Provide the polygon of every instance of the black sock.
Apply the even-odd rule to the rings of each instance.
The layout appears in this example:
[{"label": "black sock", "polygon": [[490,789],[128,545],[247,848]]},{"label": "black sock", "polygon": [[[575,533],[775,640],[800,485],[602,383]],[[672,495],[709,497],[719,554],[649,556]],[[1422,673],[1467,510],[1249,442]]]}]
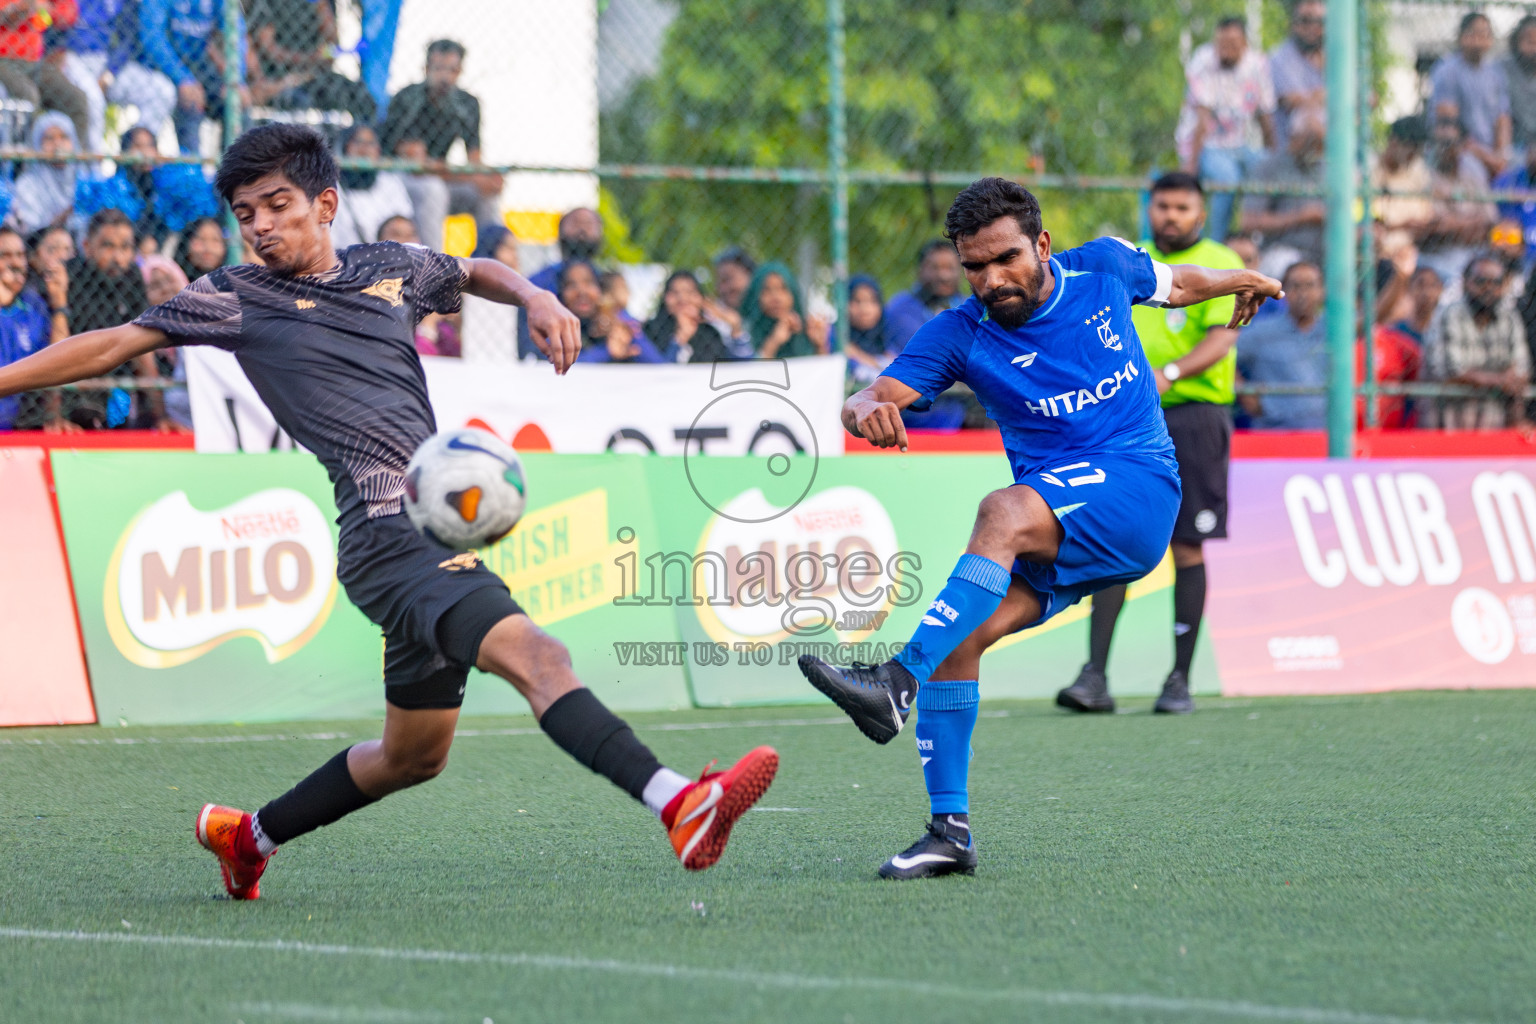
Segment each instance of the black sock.
[{"label": "black sock", "polygon": [[1191,667],[1202,617],[1206,594],[1206,567],[1202,564],[1176,569],[1174,592],[1174,604],[1175,670],[1184,672],[1187,676]]},{"label": "black sock", "polygon": [[376,801],[361,791],[353,779],[347,766],[347,750],[343,750],[286,793],[270,802],[257,812],[262,832],[274,843],[280,845],[292,839],[334,822],[346,815]]},{"label": "black sock", "polygon": [[647,783],[662,766],[651,751],[637,739],[628,725],[606,708],[590,690],[581,687],[564,695],[551,704],[538,723],[554,742],[579,762],[605,777],[640,801]]},{"label": "black sock", "polygon": [[1106,671],[1111,643],[1116,623],[1126,598],[1126,586],[1121,583],[1093,593],[1090,618],[1090,663],[1101,673]]}]

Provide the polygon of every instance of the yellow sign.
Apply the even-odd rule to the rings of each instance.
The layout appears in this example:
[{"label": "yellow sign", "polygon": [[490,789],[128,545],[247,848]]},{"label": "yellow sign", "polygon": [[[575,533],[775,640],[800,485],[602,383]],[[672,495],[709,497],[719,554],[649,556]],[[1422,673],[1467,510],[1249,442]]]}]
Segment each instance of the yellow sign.
[{"label": "yellow sign", "polygon": [[595,489],[526,514],[509,536],[480,553],[485,565],[505,581],[517,602],[542,626],[597,608],[622,596],[620,574],[613,560],[628,548],[609,539],[607,490]]}]

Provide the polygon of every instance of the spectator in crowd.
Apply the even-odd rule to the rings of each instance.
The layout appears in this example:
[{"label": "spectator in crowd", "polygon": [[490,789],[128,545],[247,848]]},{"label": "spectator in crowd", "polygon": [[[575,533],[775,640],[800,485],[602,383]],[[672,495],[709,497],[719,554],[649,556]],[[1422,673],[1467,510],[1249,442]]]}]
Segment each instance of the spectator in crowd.
[{"label": "spectator in crowd", "polygon": [[72,234],[65,227],[51,226],[38,229],[26,238],[29,271],[28,286],[39,294],[48,296],[53,307],[64,307],[68,300],[68,280],[66,266],[77,254]]},{"label": "spectator in crowd", "polygon": [[61,111],[72,121],[75,138],[88,137],[89,115],[87,98],[55,64],[44,61],[44,30],[49,27],[68,29],[76,24],[79,10],[76,0],[0,0],[0,83],[11,98],[31,102],[35,108]]},{"label": "spectator in crowd", "polygon": [[[1243,331],[1237,359],[1238,372],[1247,383],[1326,387],[1329,375],[1329,355],[1322,311],[1324,296],[1322,272],[1315,262],[1301,261],[1289,267],[1282,279],[1288,302],[1287,315],[1253,323]],[[1242,396],[1239,400],[1258,429],[1301,430],[1323,429],[1326,422],[1326,394]]]},{"label": "spectator in crowd", "polygon": [[712,266],[714,295],[705,299],[704,312],[716,325],[736,356],[748,358],[751,354],[750,342],[745,333],[741,311],[741,303],[756,271],[756,261],[740,246],[730,246],[716,256]]},{"label": "spectator in crowd", "polygon": [[259,74],[252,74],[252,99],[255,104],[289,110],[315,109],[348,112],[356,125],[373,124],[377,114],[377,102],[363,85],[334,71],[331,58],[338,41],[333,0],[248,0],[249,28]]},{"label": "spectator in crowd", "polygon": [[[602,248],[605,233],[602,218],[594,209],[579,206],[562,215],[557,226],[557,242],[561,258],[557,262],[547,265],[529,277],[532,284],[545,290],[557,291],[559,276],[568,263],[576,261],[592,261]],[[518,346],[519,358],[543,359],[529,336],[526,321],[519,319]]]},{"label": "spectator in crowd", "polygon": [[[395,216],[414,217],[414,209],[403,177],[395,172],[345,167],[341,172],[338,209],[332,228],[332,242],[338,249],[375,240],[384,221]],[[377,131],[369,124],[354,124],[341,135],[340,146],[343,157],[364,160],[378,160],[382,154]]]},{"label": "spectator in crowd", "polygon": [[[1498,203],[1498,213],[1501,220],[1513,223],[1520,234],[1523,247],[1522,264],[1528,267],[1536,263],[1536,199],[1527,198],[1523,201],[1502,201]],[[1511,166],[1495,179],[1492,184],[1494,189],[1530,192],[1536,191],[1536,144],[1526,149],[1524,161]],[[1536,35],[1536,21],[1533,21],[1533,35]]]},{"label": "spectator in crowd", "polygon": [[[1196,48],[1185,70],[1187,88],[1175,136],[1180,162],[1185,172],[1201,177],[1205,183],[1236,185],[1249,176],[1275,141],[1273,116],[1276,106],[1274,86],[1266,57],[1248,48],[1246,21],[1240,17],[1225,17],[1218,23],[1214,41]],[[1231,224],[1234,194],[1220,190],[1210,196],[1206,236],[1217,243],[1224,241]]]},{"label": "spectator in crowd", "polygon": [[[1260,251],[1252,237],[1244,233],[1236,233],[1228,236],[1225,244],[1241,258],[1246,269],[1255,270],[1259,268]],[[1273,306],[1274,302],[1266,302],[1262,308]]]},{"label": "spectator in crowd", "polygon": [[[0,365],[8,365],[68,335],[67,323],[49,312],[52,307],[63,308],[64,300],[50,301],[28,283],[27,248],[20,235],[12,228],[0,226]],[[81,428],[60,418],[61,400],[58,392],[46,393],[25,393],[0,400],[0,430],[45,428],[51,431],[75,431]]]},{"label": "spectator in crowd", "polygon": [[378,241],[392,241],[403,244],[423,244],[417,224],[413,218],[402,215],[396,215],[386,219],[379,227]]},{"label": "spectator in crowd", "polygon": [[1503,301],[1507,277],[1503,263],[1491,254],[1483,253],[1472,258],[1465,269],[1462,298],[1447,305],[1434,318],[1424,346],[1424,367],[1426,379],[1484,389],[1486,394],[1468,398],[1439,398],[1427,404],[1426,426],[1442,429],[1496,429],[1527,424],[1522,396],[1530,381],[1531,361],[1524,325],[1516,309]]},{"label": "spectator in crowd", "polygon": [[[156,427],[163,432],[183,434],[192,432],[190,400],[186,385],[186,371],[182,349],[169,346],[154,353],[157,374],[163,380],[174,382],[175,386],[161,391],[163,412],[157,419]],[[152,307],[168,301],[189,285],[188,277],[175,262],[164,256],[151,254],[141,258],[139,266],[144,280],[147,303]]]},{"label": "spectator in crowd", "polygon": [[[462,357],[468,360],[506,363],[516,357],[520,308],[465,293],[462,300]],[[520,270],[520,256],[518,240],[511,230],[502,225],[493,225],[479,231],[473,257],[483,259],[493,259],[515,270]]]},{"label": "spectator in crowd", "polygon": [[[225,98],[222,35],[223,0],[139,0],[139,42],[144,60],[155,70],[167,76],[176,86],[177,102],[173,117],[182,154],[195,154],[200,151],[200,131],[204,117],[221,117]],[[245,79],[245,34],[243,17],[238,27],[242,59],[239,75],[242,84]]]},{"label": "spectator in crowd", "polygon": [[[1362,316],[1357,324],[1355,381],[1373,380],[1379,384],[1395,385],[1417,380],[1421,370],[1422,354],[1420,342],[1394,324],[1396,310],[1412,304],[1409,295],[1417,251],[1410,247],[1401,250],[1393,260],[1382,259],[1377,262],[1375,319],[1371,366],[1367,366]],[[1416,414],[1410,398],[1400,395],[1378,395],[1373,401],[1376,413],[1375,426],[1386,429],[1402,429],[1413,426]],[[1357,424],[1367,426],[1367,402],[1362,396],[1356,403]]]},{"label": "spectator in crowd", "polygon": [[887,348],[888,327],[883,293],[876,279],[869,275],[859,274],[849,278],[847,311],[849,328],[845,353],[848,357],[848,372],[851,379],[861,386],[871,384],[896,355]]},{"label": "spectator in crowd", "polygon": [[733,356],[718,328],[706,320],[703,291],[697,278],[690,270],[675,271],[667,278],[655,315],[644,324],[643,332],[659,349],[665,362],[706,363],[731,360]]},{"label": "spectator in crowd", "polygon": [[[1244,201],[1241,218],[1242,232],[1261,238],[1261,269],[1272,276],[1295,262],[1321,263],[1327,205],[1322,197],[1278,194],[1253,194]],[[1324,175],[1324,129],[1322,121],[1309,111],[1293,116],[1286,150],[1272,155],[1260,163],[1254,178],[1258,184],[1322,187]]]},{"label": "spectator in crowd", "polygon": [[920,327],[943,310],[957,308],[965,299],[960,293],[961,270],[958,255],[952,243],[943,239],[933,239],[923,244],[917,254],[918,276],[912,288],[896,295],[887,303],[884,313],[887,334],[885,348],[893,357],[901,352]]},{"label": "spectator in crowd", "polygon": [[1422,348],[1444,292],[1444,282],[1438,271],[1428,266],[1418,266],[1409,277],[1407,296],[1409,307],[1406,315],[1394,321],[1392,326],[1410,338]]},{"label": "spectator in crowd", "polygon": [[15,181],[14,196],[9,216],[24,233],[49,225],[66,225],[71,221],[81,165],[52,158],[72,156],[80,149],[73,122],[62,112],[50,111],[38,116],[33,122],[29,142],[32,149],[42,154],[44,159],[27,164]]},{"label": "spectator in crowd", "polygon": [[1380,254],[1390,259],[1396,253],[1423,240],[1435,224],[1435,210],[1428,196],[1432,188],[1432,173],[1424,157],[1424,149],[1429,140],[1429,129],[1424,117],[1410,116],[1398,119],[1390,126],[1388,140],[1373,171],[1373,186],[1377,193],[1372,199],[1372,212],[1379,227],[1377,246]]},{"label": "spectator in crowd", "polygon": [[1512,132],[1508,72],[1488,57],[1495,41],[1490,23],[1485,15],[1473,11],[1462,18],[1458,33],[1458,50],[1442,58],[1431,71],[1431,104],[1436,118],[1459,119],[1465,130],[1468,151],[1483,163],[1489,178],[1501,172],[1507,163]]},{"label": "spectator in crowd", "polygon": [[463,141],[469,164],[482,163],[480,105],[476,97],[457,87],[465,54],[462,44],[441,38],[427,47],[425,81],[404,87],[391,99],[382,130],[383,149],[406,158],[421,160],[431,168],[431,173],[407,178],[420,228],[427,232],[429,248],[441,249],[441,223],[449,214],[470,212],[481,225],[500,222],[499,198],[504,180],[497,174],[454,174],[447,172],[445,160],[454,142]]},{"label": "spectator in crowd", "polygon": [[785,264],[778,262],[770,262],[758,268],[743,299],[744,328],[758,357],[767,359],[826,354],[830,351],[827,323],[819,318],[806,316],[802,295],[796,278]]},{"label": "spectator in crowd", "polygon": [[608,270],[600,273],[600,287],[605,305],[628,312],[631,296],[628,282],[622,273],[616,270]]},{"label": "spectator in crowd", "polygon": [[1512,142],[1515,150],[1526,150],[1536,143],[1536,15],[1527,14],[1516,26],[1509,39],[1510,57],[1503,63],[1510,106]]},{"label": "spectator in crowd", "polygon": [[64,34],[62,72],[84,96],[89,116],[84,137],[92,151],[102,152],[105,139],[105,115],[107,103],[136,106],[140,120],[154,136],[170,122],[178,94],[170,78],[138,61],[138,9],[133,0],[78,0],[79,17],[74,27]]},{"label": "spectator in crowd", "polygon": [[1275,122],[1275,149],[1280,152],[1288,146],[1292,123],[1298,116],[1310,118],[1320,125],[1326,125],[1326,96],[1324,66],[1324,37],[1326,6],[1321,0],[1300,0],[1291,9],[1289,36],[1270,52],[1269,61],[1278,113]]},{"label": "spectator in crowd", "polygon": [[77,193],[76,213],[86,218],[100,208],[114,206],[133,218],[142,246],[156,252],[169,235],[182,233],[196,219],[216,216],[220,209],[220,201],[200,166],[160,163],[155,134],[143,125],[138,125],[124,133],[119,143],[122,155],[139,158],[140,162],[119,161],[117,174],[104,185],[116,186],[110,189],[91,187],[86,189],[87,198],[102,193],[98,201],[83,203]]},{"label": "spectator in crowd", "polygon": [[190,280],[195,280],[226,264],[228,257],[228,245],[222,226],[218,220],[211,216],[198,219],[189,225],[182,239],[175,260]]},{"label": "spectator in crowd", "polygon": [[600,285],[600,274],[593,264],[584,260],[573,260],[565,262],[557,283],[559,299],[581,322],[583,346],[578,362],[614,362],[659,363],[666,361],[635,320],[621,309],[604,302]]},{"label": "spectator in crowd", "polygon": [[1486,192],[1490,184],[1486,166],[1467,149],[1464,126],[1456,118],[1437,117],[1433,130],[1433,147],[1430,160],[1432,190],[1437,196],[1434,219],[1420,242],[1420,261],[1437,269],[1445,280],[1459,282],[1461,273],[1470,257],[1487,244],[1488,232],[1498,218],[1494,203],[1470,199],[1453,199],[1455,192]]}]

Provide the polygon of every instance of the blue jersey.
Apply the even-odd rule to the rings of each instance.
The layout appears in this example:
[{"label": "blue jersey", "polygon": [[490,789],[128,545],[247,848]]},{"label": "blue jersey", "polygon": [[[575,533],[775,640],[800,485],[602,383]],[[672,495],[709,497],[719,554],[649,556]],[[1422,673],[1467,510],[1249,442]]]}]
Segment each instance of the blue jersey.
[{"label": "blue jersey", "polygon": [[1011,331],[997,324],[974,295],[957,309],[944,311],[923,326],[883,373],[920,392],[928,402],[956,382],[968,384],[999,427],[1016,479],[1051,466],[1099,454],[1148,454],[1171,458],[1173,452],[1152,373],[1132,325],[1132,304],[1163,306],[1172,288],[1172,268],[1153,261],[1146,251],[1117,238],[1102,238],[1050,258],[1055,287],[1043,306],[1022,326]]}]

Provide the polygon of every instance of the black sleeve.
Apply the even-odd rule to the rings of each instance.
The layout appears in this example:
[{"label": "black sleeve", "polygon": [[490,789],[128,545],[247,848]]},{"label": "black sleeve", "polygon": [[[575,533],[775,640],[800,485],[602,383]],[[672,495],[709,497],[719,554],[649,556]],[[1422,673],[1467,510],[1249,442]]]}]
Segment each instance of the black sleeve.
[{"label": "black sleeve", "polygon": [[418,245],[405,245],[411,263],[410,278],[412,301],[415,318],[417,322],[430,313],[449,314],[461,311],[463,288],[467,282],[467,270],[462,260]]},{"label": "black sleeve", "polygon": [[148,309],[132,322],[137,325],[166,333],[170,345],[209,344],[229,350],[236,350],[241,343],[243,319],[239,299],[228,279],[225,271],[220,269],[198,279],[166,302]]}]

